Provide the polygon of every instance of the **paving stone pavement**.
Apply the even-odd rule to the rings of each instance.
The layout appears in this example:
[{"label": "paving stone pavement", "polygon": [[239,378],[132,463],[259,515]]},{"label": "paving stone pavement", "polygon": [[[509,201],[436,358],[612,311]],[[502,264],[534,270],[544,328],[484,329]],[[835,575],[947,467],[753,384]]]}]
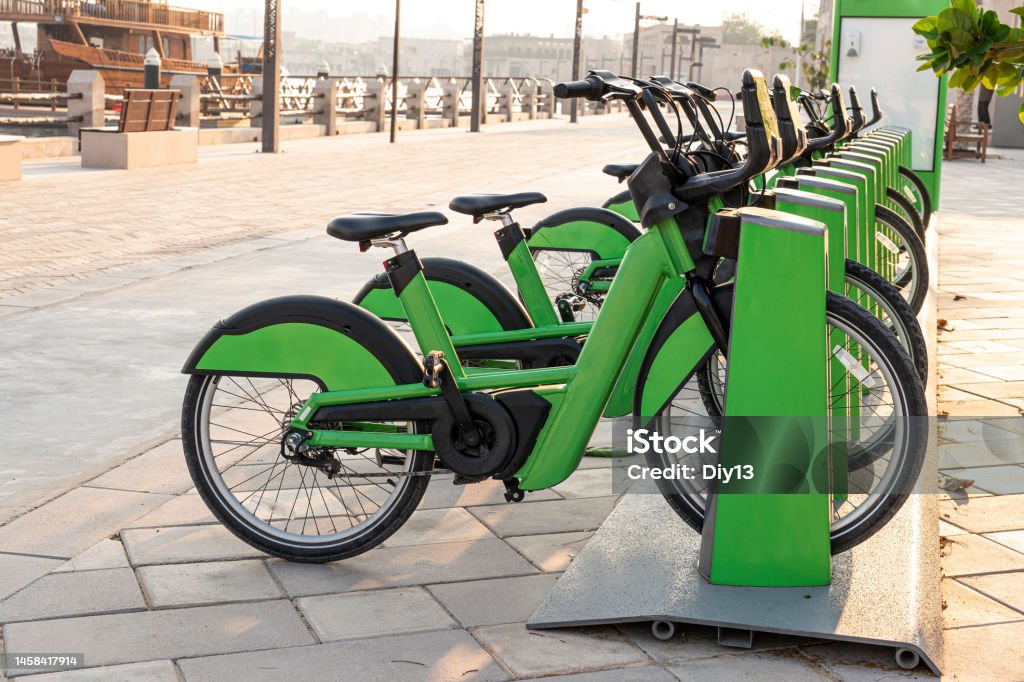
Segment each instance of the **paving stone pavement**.
[{"label": "paving stone pavement", "polygon": [[949,421],[940,425],[940,468],[946,475],[975,483],[941,503],[943,570],[945,673],[954,680],[1024,680],[1024,647],[1009,644],[1024,633],[1024,485],[1024,416],[1024,259],[1024,222],[1020,214],[1021,177],[1024,172],[1024,150],[997,150],[997,157],[984,164],[964,160],[945,164],[939,229],[938,334],[937,383],[939,415],[948,415]]},{"label": "paving stone pavement", "polygon": [[[280,155],[259,155],[255,143],[201,148],[199,165],[125,171],[78,170],[74,172],[53,172],[53,160],[25,162],[25,179],[20,183],[4,183],[5,210],[0,216],[0,305],[21,307],[76,294],[85,279],[92,290],[102,282],[116,286],[126,267],[147,264],[156,273],[169,258],[325,223],[335,215],[354,210],[383,209],[418,210],[447,203],[453,193],[494,189],[496,180],[505,188],[529,179],[537,187],[548,186],[547,179],[582,166],[608,162],[610,148],[642,149],[642,138],[607,137],[608,122],[589,118],[572,137],[558,134],[568,125],[562,119],[487,126],[483,135],[470,136],[465,129],[437,129],[403,135],[398,145],[387,145],[383,135],[362,135],[289,141]],[[604,117],[623,122],[623,114]],[[59,195],[60,202],[45,201]]]},{"label": "paving stone pavement", "polygon": [[[289,142],[280,156],[259,155],[252,144],[206,148],[198,165],[132,173],[121,171],[30,172],[22,183],[4,183],[5,208],[0,217],[0,397],[7,435],[0,444],[0,459],[7,474],[0,479],[0,522],[169,439],[171,424],[178,420],[185,381],[178,371],[192,347],[215,320],[257,300],[296,292],[348,298],[381,269],[378,253],[360,254],[355,245],[330,239],[323,228],[332,216],[359,210],[445,210],[450,199],[458,193],[543,190],[550,201],[515,212],[524,226],[565,207],[598,204],[621,188],[599,170],[605,162],[639,157],[644,143],[622,116],[590,117],[574,130],[563,120],[496,126],[475,137],[464,130],[442,130],[404,135],[398,145],[389,146],[382,136],[351,136]],[[412,235],[410,242],[421,254],[462,258],[496,270],[502,261],[489,224],[475,225],[467,217],[449,212],[451,224]],[[159,476],[161,458],[175,456],[172,446],[126,474],[150,494],[176,493],[181,482]],[[62,430],[51,429],[52,401],[59,390]],[[42,264],[25,252],[25,241],[48,256]],[[27,459],[16,444],[33,442],[33,456]],[[5,282],[17,282],[26,292],[4,291]],[[93,487],[118,486],[116,481],[93,479]],[[96,414],[97,395],[102,397],[103,414]],[[63,273],[83,276],[69,284]],[[46,199],[60,194],[59,206]]]},{"label": "paving stone pavement", "polygon": [[[496,481],[459,488],[437,477],[409,527],[366,555],[328,565],[293,564],[255,553],[216,524],[190,483],[173,425],[182,385],[148,368],[150,359],[175,364],[214,316],[309,277],[331,277],[324,290],[350,291],[374,272],[374,264],[325,242],[319,227],[287,233],[275,230],[321,225],[331,214],[358,207],[353,199],[373,195],[380,207],[416,208],[446,202],[450,187],[475,179],[479,190],[540,188],[567,202],[584,195],[578,186],[627,139],[610,116],[572,135],[584,150],[567,159],[555,126],[469,138],[426,134],[391,152],[368,138],[289,145],[289,154],[267,159],[222,150],[191,170],[169,173],[160,190],[182,198],[159,230],[149,187],[154,177],[109,172],[86,180],[92,190],[123,196],[128,217],[109,231],[73,228],[63,212],[47,209],[62,240],[78,238],[93,274],[73,281],[75,249],[30,264],[40,275],[10,299],[26,304],[7,313],[0,344],[53,323],[77,343],[114,344],[92,356],[88,345],[60,371],[107,352],[125,361],[116,337],[85,333],[97,311],[160,310],[144,320],[157,328],[132,339],[156,349],[131,368],[143,379],[101,415],[89,410],[109,448],[47,504],[10,503],[6,512],[19,518],[0,528],[0,617],[3,651],[85,651],[88,669],[59,676],[59,680],[199,680],[248,679],[473,680],[536,679],[559,674],[558,680],[833,680],[926,679],[926,673],[893,670],[890,652],[878,648],[765,635],[748,652],[718,647],[713,629],[688,625],[672,642],[655,641],[644,624],[536,633],[522,625],[614,504],[606,461],[588,458],[568,482],[508,506]],[[1024,402],[1024,379],[1013,349],[1024,349],[1024,281],[1020,230],[1012,230],[1013,196],[997,185],[1022,168],[1023,158],[978,165],[960,161],[947,167],[941,216],[940,315],[950,331],[940,332],[939,409],[952,415],[999,416]],[[945,424],[943,466],[955,477],[970,469],[977,485],[943,504],[946,676],[956,680],[1023,679],[1024,495],[998,495],[982,481],[1003,481],[1022,459],[997,443],[1014,442],[1014,423]],[[434,232],[447,254],[496,265],[487,229],[461,224]],[[227,214],[205,224],[208,189],[215,177],[248,189],[236,220],[228,202],[216,200]],[[125,443],[109,432],[132,403],[147,403],[147,418],[156,423],[143,440]],[[29,175],[15,204],[34,217],[51,179]],[[480,158],[501,164],[502,186],[481,184]],[[273,192],[248,169],[254,163],[280,176]],[[419,170],[385,175],[399,153]],[[132,217],[146,234],[120,239]],[[167,259],[163,245],[186,246],[189,252]],[[82,451],[100,447],[84,425]],[[123,241],[108,260],[95,247]],[[67,414],[64,435],[80,426]],[[379,154],[393,154],[370,174]],[[973,470],[999,468],[994,478]],[[304,169],[308,188],[293,177]],[[615,189],[597,181],[597,193]]]}]

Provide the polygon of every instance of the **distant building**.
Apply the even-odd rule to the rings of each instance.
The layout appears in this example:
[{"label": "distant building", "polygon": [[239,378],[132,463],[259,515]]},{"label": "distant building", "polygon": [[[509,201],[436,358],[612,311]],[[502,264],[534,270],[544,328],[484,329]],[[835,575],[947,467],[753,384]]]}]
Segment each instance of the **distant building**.
[{"label": "distant building", "polygon": [[[794,59],[796,49],[780,47],[767,48],[750,44],[723,44],[724,27],[720,26],[679,25],[677,37],[677,62],[675,73],[679,79],[694,80],[711,87],[725,86],[734,91],[739,87],[739,77],[745,67],[761,70],[769,79],[779,70],[779,65],[788,59]],[[638,51],[639,77],[671,73],[673,24],[660,23],[653,26],[641,27]],[[624,35],[623,48],[627,56],[623,71],[628,73],[632,51],[633,33]],[[791,79],[795,76],[795,68],[786,70]]]},{"label": "distant building", "polygon": [[[484,67],[486,76],[532,76],[548,78],[555,81],[571,79],[574,42],[574,38],[539,37],[528,34],[487,35],[484,40]],[[604,69],[618,71],[621,65],[622,45],[620,40],[606,37],[602,38],[584,37],[580,72],[585,73],[590,69]]]},{"label": "distant building", "polygon": [[821,49],[824,44],[832,40],[834,15],[834,0],[820,0],[816,38],[815,44],[817,49]]},{"label": "distant building", "polygon": [[[760,69],[769,77],[779,70],[779,64],[796,53],[792,48],[763,48],[759,45],[739,44],[722,44],[723,26],[682,26],[678,27],[675,74],[680,78],[697,80],[709,86],[723,86],[736,89],[741,70],[748,67]],[[486,77],[541,77],[559,81],[572,78],[573,38],[519,34],[485,35],[484,42],[484,73]],[[326,60],[333,75],[370,76],[390,73],[392,62],[392,38],[386,35],[364,43],[327,42],[301,38],[287,31],[284,37],[284,59],[290,74],[314,74],[319,64]],[[444,77],[469,75],[471,71],[472,40],[409,37],[402,39],[400,72],[409,76]],[[584,36],[581,73],[597,68],[627,74],[631,71],[632,37],[631,32],[622,38]],[[641,29],[639,48],[639,75],[671,74],[673,26],[665,22]],[[692,41],[697,30],[699,39],[695,47]]]},{"label": "distant building", "polygon": [[[401,54],[400,71],[411,76],[446,77],[465,75],[469,73],[471,67],[467,57],[471,52],[471,43],[462,40],[450,39],[415,38],[403,38],[401,42]],[[389,73],[391,66],[392,37],[387,36],[376,39],[375,52],[383,57]]]}]

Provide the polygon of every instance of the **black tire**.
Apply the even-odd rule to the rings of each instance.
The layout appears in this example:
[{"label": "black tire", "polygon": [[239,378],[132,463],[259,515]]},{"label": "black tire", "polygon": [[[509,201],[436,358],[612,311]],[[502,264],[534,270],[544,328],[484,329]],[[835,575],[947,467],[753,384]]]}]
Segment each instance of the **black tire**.
[{"label": "black tire", "polygon": [[886,189],[887,199],[891,201],[898,209],[898,213],[912,226],[919,236],[923,243],[926,241],[926,234],[925,225],[921,215],[911,201],[908,199],[896,189],[890,187]]},{"label": "black tire", "polygon": [[[923,418],[898,420],[900,458],[884,489],[872,490],[865,503],[870,505],[860,513],[861,518],[844,526],[832,525],[831,546],[833,554],[841,553],[867,539],[888,522],[903,505],[921,470],[927,443],[927,426]],[[827,313],[830,323],[853,330],[874,348],[874,355],[883,359],[887,367],[888,380],[897,387],[894,403],[899,399],[900,415],[908,417],[924,417],[927,413],[924,390],[913,364],[894,336],[880,321],[854,302],[830,292],[827,296]],[[666,501],[686,523],[699,532],[703,528],[705,500],[699,491],[681,491],[679,482],[662,479],[657,482]],[[650,452],[646,456],[651,466],[662,467],[668,463],[656,453]],[[867,466],[878,460],[874,456],[861,464]],[[855,465],[851,462],[851,471],[856,471]]]},{"label": "black tire", "polygon": [[[249,445],[253,448],[240,462],[263,450],[257,458],[270,456],[274,463],[254,510],[246,510],[245,504],[256,492],[252,492],[241,502],[232,491],[239,483],[229,488],[224,476],[237,462],[220,472],[218,459],[241,446],[234,446],[218,455],[212,453],[210,413],[219,381],[251,382],[246,378],[209,375],[193,375],[188,383],[182,411],[182,435],[186,462],[198,492],[214,516],[238,538],[265,553],[294,562],[319,563],[334,561],[360,554],[378,545],[400,528],[417,507],[429,483],[430,475],[396,476],[386,507],[382,504],[374,513],[366,510],[373,494],[383,497],[373,486],[386,491],[389,479],[360,476],[371,472],[358,468],[345,467],[334,481],[335,493],[326,475],[320,470],[289,462],[273,477],[282,456],[269,454],[278,448],[283,431],[264,434],[266,445]],[[300,533],[289,533],[291,518],[275,531],[274,522],[281,524],[280,512],[276,509],[290,466],[297,468],[303,485],[312,474],[306,518]],[[390,463],[395,469],[380,469],[389,473],[413,473],[429,471],[433,465],[433,453],[413,451],[390,455],[402,459],[402,464]],[[367,519],[350,526],[345,534],[337,530],[335,519],[345,518],[330,511],[329,504],[343,505],[352,521],[364,512]],[[314,484],[323,502],[325,513],[319,516],[313,510],[313,523],[318,535],[305,536],[306,522],[314,505],[320,503],[312,492]],[[351,512],[337,481],[338,477],[357,481],[350,489]],[[335,533],[319,536],[320,523],[330,519]],[[257,517],[265,496],[270,513],[266,522]],[[290,514],[303,497],[296,487]],[[271,406],[265,395],[260,395],[254,404]],[[426,432],[425,425],[411,424],[413,432]],[[290,489],[284,489],[285,499],[280,508],[288,507]],[[269,497],[278,477],[276,496],[272,502]],[[407,352],[393,360],[401,362],[407,359]],[[370,489],[360,493],[355,487]]]},{"label": "black tire", "polygon": [[[517,298],[504,284],[491,274],[467,262],[442,257],[426,257],[421,260],[424,276],[428,282],[455,287],[476,298],[493,316],[504,331],[533,327],[531,319]],[[365,298],[375,290],[391,290],[391,285],[386,273],[379,273],[366,282],[353,299],[353,304],[361,306]],[[382,320],[396,323],[390,326],[399,331],[408,331],[408,321],[404,319]],[[479,330],[456,329],[450,333],[471,333]]]},{"label": "black tire", "polygon": [[629,193],[625,191],[608,200],[601,209],[586,207],[566,209],[542,219],[532,228],[528,243],[533,259],[536,263],[541,280],[553,301],[560,295],[567,294],[579,296],[585,303],[582,309],[574,312],[574,321],[594,321],[605,298],[604,292],[587,292],[581,288],[579,279],[591,262],[600,258],[600,253],[589,250],[590,244],[578,244],[579,248],[555,248],[538,246],[534,237],[540,233],[558,230],[562,225],[578,222],[587,222],[614,230],[631,243],[643,234],[640,228],[621,215],[606,207],[631,199]]},{"label": "black tire", "polygon": [[[901,345],[908,353],[923,384],[927,387],[928,369],[927,343],[917,319],[909,305],[896,288],[875,271],[860,263],[847,258],[846,265],[846,296],[872,312],[872,299],[881,307],[888,318],[882,322],[895,334]],[[869,300],[861,300],[852,289],[859,289],[868,295]]]},{"label": "black tire", "polygon": [[898,170],[900,175],[912,184],[922,206],[920,213],[923,221],[926,227],[930,224],[933,210],[933,203],[929,191],[919,176],[912,170],[904,166],[900,166]]},{"label": "black tire", "polygon": [[[886,326],[897,338],[910,357],[922,382],[927,386],[928,370],[927,344],[917,319],[906,300],[894,286],[880,275],[863,264],[847,258],[845,266],[847,284],[846,295],[873,314],[880,312],[871,309],[877,307],[889,318]],[[723,415],[722,398],[724,390],[724,369],[717,354],[712,354],[706,363],[696,372],[697,386],[701,401],[710,416],[716,419]],[[866,292],[867,298],[858,297],[850,287]],[[728,277],[734,276],[734,268],[729,271]]]},{"label": "black tire", "polygon": [[923,243],[918,235],[907,221],[887,207],[875,205],[876,221],[881,223],[894,232],[900,242],[898,246],[902,255],[908,259],[906,268],[896,274],[892,282],[908,302],[915,315],[920,312],[928,292],[929,284],[929,269],[926,251]]}]

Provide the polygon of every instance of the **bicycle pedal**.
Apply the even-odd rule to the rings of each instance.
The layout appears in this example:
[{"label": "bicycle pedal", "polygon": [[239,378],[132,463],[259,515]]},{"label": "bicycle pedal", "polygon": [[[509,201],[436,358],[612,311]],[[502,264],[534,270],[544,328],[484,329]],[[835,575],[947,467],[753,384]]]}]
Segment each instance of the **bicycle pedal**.
[{"label": "bicycle pedal", "polygon": [[442,373],[445,368],[445,363],[442,351],[430,351],[424,359],[424,363],[423,386],[430,388],[436,388],[440,386]]}]

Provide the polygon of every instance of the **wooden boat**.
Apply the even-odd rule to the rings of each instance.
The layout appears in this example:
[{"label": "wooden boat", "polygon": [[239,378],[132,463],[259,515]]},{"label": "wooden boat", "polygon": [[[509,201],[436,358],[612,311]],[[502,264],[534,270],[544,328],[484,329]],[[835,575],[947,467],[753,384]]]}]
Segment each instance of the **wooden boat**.
[{"label": "wooden boat", "polygon": [[[0,21],[11,21],[15,49],[0,57],[0,91],[10,90],[2,85],[13,76],[21,79],[20,90],[50,89],[53,81],[62,85],[74,69],[95,69],[102,73],[109,93],[116,94],[127,87],[142,87],[144,80],[144,55],[153,48],[162,58],[162,85],[166,86],[175,74],[207,75],[207,66],[192,59],[192,38],[201,36],[212,37],[216,52],[223,34],[223,14],[169,6],[165,0],[0,0]],[[34,23],[37,27],[37,50],[33,55],[22,52],[18,23]],[[228,64],[224,72],[229,73],[234,70]]]}]

